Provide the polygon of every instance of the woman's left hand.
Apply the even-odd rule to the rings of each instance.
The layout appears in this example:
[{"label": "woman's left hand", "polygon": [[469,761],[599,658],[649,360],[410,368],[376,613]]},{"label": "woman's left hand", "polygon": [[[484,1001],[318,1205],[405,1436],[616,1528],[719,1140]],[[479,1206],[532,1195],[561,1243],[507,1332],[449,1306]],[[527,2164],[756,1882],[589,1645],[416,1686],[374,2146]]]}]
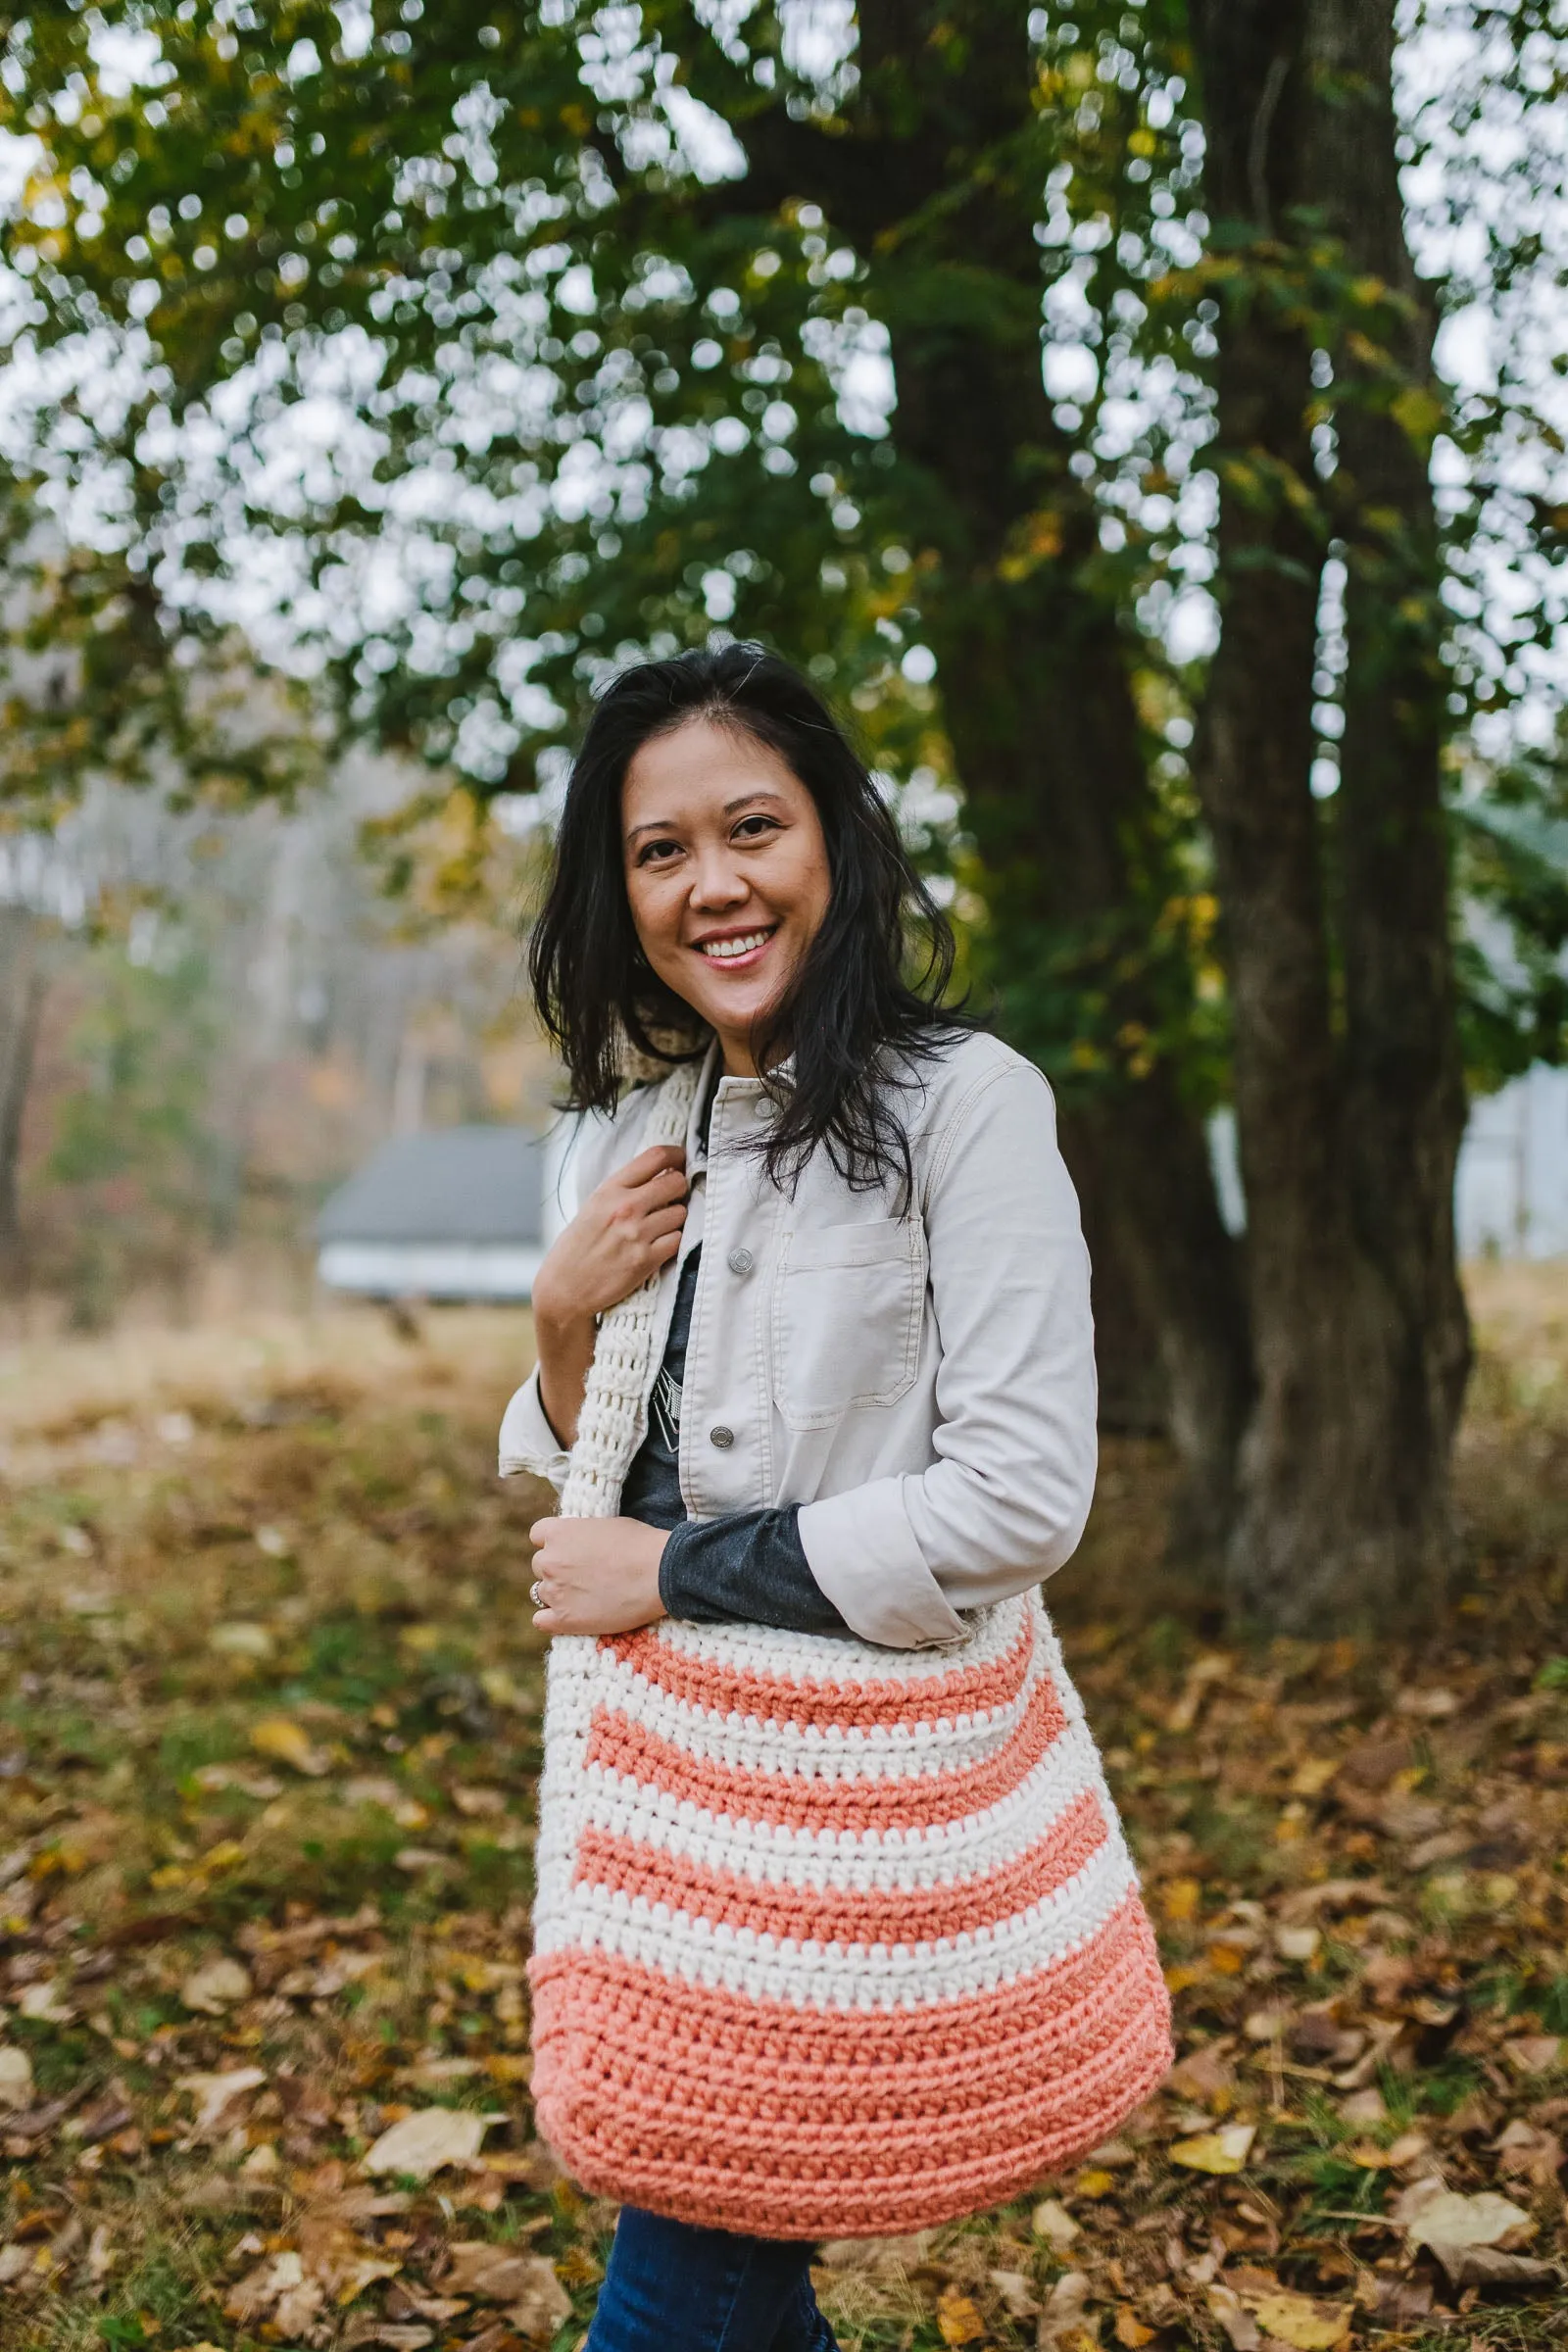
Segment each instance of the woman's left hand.
[{"label": "woman's left hand", "polygon": [[533,1626],[549,1635],[610,1635],[642,1628],[664,1616],[659,1590],[659,1570],[668,1532],[629,1518],[605,1519],[546,1517],[529,1529],[534,1550],[532,1573],[541,1592]]}]

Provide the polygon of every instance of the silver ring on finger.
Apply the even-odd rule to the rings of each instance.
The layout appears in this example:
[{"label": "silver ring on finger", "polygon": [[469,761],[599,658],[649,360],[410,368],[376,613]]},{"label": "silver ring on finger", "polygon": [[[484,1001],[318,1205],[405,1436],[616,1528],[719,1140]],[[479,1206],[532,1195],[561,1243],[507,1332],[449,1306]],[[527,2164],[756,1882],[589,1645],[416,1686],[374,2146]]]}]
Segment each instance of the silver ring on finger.
[{"label": "silver ring on finger", "polygon": [[544,1598],[542,1585],[537,1579],[531,1583],[529,1595],[531,1604],[536,1608],[544,1605]]}]

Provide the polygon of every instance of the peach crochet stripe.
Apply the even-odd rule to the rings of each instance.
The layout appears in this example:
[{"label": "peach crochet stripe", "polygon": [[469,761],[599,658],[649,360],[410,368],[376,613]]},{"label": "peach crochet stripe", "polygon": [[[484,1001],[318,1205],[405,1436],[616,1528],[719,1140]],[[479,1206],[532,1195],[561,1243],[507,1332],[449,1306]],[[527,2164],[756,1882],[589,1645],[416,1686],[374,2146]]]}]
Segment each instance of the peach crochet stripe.
[{"label": "peach crochet stripe", "polygon": [[917,2010],[839,2018],[683,1984],[678,2007],[656,1973],[606,1955],[534,1963],[536,2040],[551,2056],[537,2065],[534,2085],[553,2144],[584,2187],[706,2224],[769,2236],[895,2234],[1007,2201],[1109,2132],[1155,2085],[1170,2063],[1164,1988],[1147,1918],[1134,1894],[1073,1961],[979,2000],[931,2004]]},{"label": "peach crochet stripe", "polygon": [[[563,2161],[590,2190],[700,2223],[775,2237],[899,2233],[1007,2199],[1114,2129],[1169,2065],[1168,2002],[1133,1867],[1086,1722],[1037,1592],[968,1614],[964,1641],[943,1651],[899,1651],[753,1625],[661,1625],[612,1640],[558,1639],[549,1659],[532,1986],[536,2116]],[[566,1515],[612,1516],[643,1427],[654,1375],[655,1283],[604,1316],[561,1507]],[[662,1083],[646,1141],[683,1139],[697,1080],[686,1067]]]},{"label": "peach crochet stripe", "polygon": [[689,1659],[666,1645],[650,1643],[639,1634],[617,1637],[603,1645],[662,1691],[717,1713],[755,1720],[849,1728],[956,1722],[959,1717],[1004,1704],[1020,1690],[1030,1652],[1027,1629],[1021,1629],[1010,1649],[993,1661],[947,1670],[915,1685],[898,1681],[866,1682],[851,1698],[841,1688],[792,1684],[712,1661]]},{"label": "peach crochet stripe", "polygon": [[[716,1764],[649,1732],[621,1714],[607,1711],[595,1721],[586,1759],[717,1814],[801,1827],[816,1824],[862,1831],[880,1822],[906,1827],[959,1819],[996,1800],[1035,1763],[1065,1725],[1056,1692],[1043,1682],[1032,1695],[1028,1713],[1005,1747],[982,1765],[947,1772],[912,1773],[898,1779],[841,1778],[807,1771],[781,1777]],[[785,1789],[776,1786],[779,1777],[791,1782]]]},{"label": "peach crochet stripe", "polygon": [[765,1883],[670,1856],[629,1838],[617,1838],[590,1829],[580,1841],[577,1880],[652,1904],[774,1937],[863,1944],[931,1941],[1008,1919],[1063,1886],[1107,1838],[1103,1817],[1093,1793],[1086,1793],[1035,1847],[992,1875],[878,1894]]}]

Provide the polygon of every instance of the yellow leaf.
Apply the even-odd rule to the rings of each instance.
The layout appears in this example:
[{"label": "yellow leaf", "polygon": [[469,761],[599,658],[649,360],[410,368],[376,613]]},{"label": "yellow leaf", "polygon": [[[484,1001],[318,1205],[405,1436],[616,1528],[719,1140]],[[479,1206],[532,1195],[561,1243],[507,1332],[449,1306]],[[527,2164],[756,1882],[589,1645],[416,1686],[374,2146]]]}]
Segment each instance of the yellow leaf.
[{"label": "yellow leaf", "polygon": [[1110,2193],[1115,2185],[1114,2174],[1101,2168],[1089,2168],[1078,2175],[1074,2183],[1076,2193],[1091,2199],[1101,2198]]},{"label": "yellow leaf", "polygon": [[1341,1759],[1334,1757],[1314,1757],[1305,1759],[1296,1770],[1291,1785],[1291,1795],[1303,1798],[1316,1798],[1339,1773]]},{"label": "yellow leaf", "polygon": [[503,2082],[528,2082],[531,2079],[533,2061],[530,2054],[496,2052],[488,2056],[484,2062],[485,2070],[493,2080]]},{"label": "yellow leaf", "polygon": [[1202,1981],[1203,1970],[1190,1964],[1179,1964],[1165,1969],[1164,1976],[1168,1992],[1174,1996]]},{"label": "yellow leaf", "polygon": [[1217,1973],[1223,1975],[1238,1975],[1243,1971],[1244,1955],[1235,1945],[1228,1942],[1217,1941],[1207,1945],[1205,1957],[1210,1967]]},{"label": "yellow leaf", "polygon": [[1294,2348],[1294,2352],[1329,2352],[1348,2335],[1352,2310],[1347,2305],[1324,2303],[1282,2288],[1274,2292],[1242,2295],[1264,2333]]},{"label": "yellow leaf", "polygon": [[975,2303],[956,2288],[951,2285],[944,2289],[937,2306],[937,2323],[943,2342],[948,2346],[960,2347],[980,2342],[986,2333],[985,2324]]},{"label": "yellow leaf", "polygon": [[1175,1879],[1166,1885],[1161,1893],[1161,1905],[1166,1921],[1174,1925],[1191,1921],[1196,1915],[1201,1895],[1201,1883],[1193,1877]]},{"label": "yellow leaf", "polygon": [[200,1868],[205,1873],[215,1873],[230,1869],[245,1859],[245,1849],[242,1843],[231,1838],[220,1840],[200,1856]]},{"label": "yellow leaf", "polygon": [[313,1777],[325,1769],[324,1761],[318,1757],[304,1730],[292,1720],[282,1715],[261,1718],[251,1729],[250,1743],[257,1752]]},{"label": "yellow leaf", "polygon": [[1141,2352],[1141,2348],[1152,2342],[1155,2331],[1143,2324],[1130,2305],[1122,2305],[1117,2310],[1113,2329],[1117,2341],[1131,2352]]},{"label": "yellow leaf", "polygon": [[1201,2133],[1175,2143],[1170,2150],[1171,2161],[1185,2168],[1216,2176],[1237,2174],[1243,2170],[1255,2135],[1255,2126],[1238,2124],[1216,2132]]}]

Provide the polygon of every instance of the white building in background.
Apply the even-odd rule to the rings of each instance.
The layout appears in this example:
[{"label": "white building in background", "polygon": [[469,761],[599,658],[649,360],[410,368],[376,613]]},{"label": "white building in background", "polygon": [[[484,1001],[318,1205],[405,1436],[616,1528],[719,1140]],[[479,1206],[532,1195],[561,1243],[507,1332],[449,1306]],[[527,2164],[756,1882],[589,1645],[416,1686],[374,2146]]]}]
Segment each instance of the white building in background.
[{"label": "white building in background", "polygon": [[1541,1258],[1568,1255],[1568,1070],[1539,1064],[1495,1093],[1474,1102],[1456,1171],[1455,1212],[1460,1255]]},{"label": "white building in background", "polygon": [[384,1299],[527,1301],[545,1250],[562,1224],[563,1165],[571,1134],[567,1122],[560,1121],[543,1137],[514,1127],[467,1125],[392,1137],[325,1202],[317,1221],[318,1278],[329,1289]]}]

